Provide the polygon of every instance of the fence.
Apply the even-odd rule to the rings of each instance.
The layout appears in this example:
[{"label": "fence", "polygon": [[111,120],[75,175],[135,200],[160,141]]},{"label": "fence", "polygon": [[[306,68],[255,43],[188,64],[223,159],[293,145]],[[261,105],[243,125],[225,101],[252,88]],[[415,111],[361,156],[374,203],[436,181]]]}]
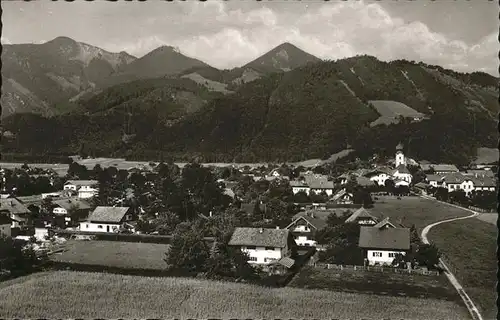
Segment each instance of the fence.
[{"label": "fence", "polygon": [[491,213],[496,212],[495,210],[491,209],[490,210],[484,209],[477,207],[473,206],[469,206],[468,208],[477,212],[487,213]]},{"label": "fence", "polygon": [[337,270],[360,271],[365,271],[387,273],[412,274],[426,275],[431,276],[439,276],[439,271],[430,270],[422,269],[410,269],[396,268],[373,266],[367,266],[345,265],[340,265],[321,263],[316,263],[312,266],[316,268],[332,269]]}]

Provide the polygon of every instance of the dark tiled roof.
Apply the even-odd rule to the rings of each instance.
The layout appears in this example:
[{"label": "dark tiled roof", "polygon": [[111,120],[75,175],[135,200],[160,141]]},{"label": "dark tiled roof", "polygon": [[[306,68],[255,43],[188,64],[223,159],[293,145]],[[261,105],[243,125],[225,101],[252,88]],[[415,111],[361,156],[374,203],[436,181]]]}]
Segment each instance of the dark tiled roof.
[{"label": "dark tiled roof", "polygon": [[384,219],[373,226],[375,228],[380,228],[388,224],[392,227],[398,227],[395,224],[390,221],[388,217],[384,218]]},{"label": "dark tiled roof", "polygon": [[289,235],[289,230],[285,229],[278,229],[256,228],[236,228],[229,242],[229,245],[241,246],[245,246],[274,247],[283,248],[287,246],[288,239]]},{"label": "dark tiled roof", "polygon": [[397,166],[395,170],[401,174],[410,174],[410,172],[406,166],[402,164],[401,164]]},{"label": "dark tiled roof", "polygon": [[455,165],[451,164],[432,164],[429,166],[435,170],[435,171],[440,172],[457,172],[459,171],[457,167]]},{"label": "dark tiled roof", "polygon": [[104,222],[120,222],[123,218],[129,209],[129,207],[107,207],[99,206],[92,212],[88,219],[89,221]]},{"label": "dark tiled roof", "polygon": [[375,220],[376,222],[379,219],[370,213],[364,208],[360,208],[354,212],[345,222],[347,223],[354,222],[361,218],[371,218]]},{"label": "dark tiled roof", "polygon": [[53,201],[54,204],[58,206],[67,210],[71,209],[74,207],[78,209],[82,209],[84,210],[89,209],[91,208],[89,204],[85,201],[81,200],[77,198],[69,198],[67,199],[62,199]]},{"label": "dark tiled roof", "polygon": [[368,227],[362,226],[360,230],[359,247],[364,248],[383,249],[387,249],[410,250],[410,229],[406,228],[382,228]]},{"label": "dark tiled roof", "polygon": [[30,210],[16,198],[6,198],[4,199],[0,199],[0,210],[6,210],[13,214],[25,214],[30,213]]},{"label": "dark tiled roof", "polygon": [[327,226],[326,225],[326,219],[324,219],[316,217],[311,217],[306,215],[302,215],[294,219],[294,221],[287,226],[286,229],[288,229],[297,223],[298,221],[303,220],[305,221],[312,226],[317,230],[320,230]]}]

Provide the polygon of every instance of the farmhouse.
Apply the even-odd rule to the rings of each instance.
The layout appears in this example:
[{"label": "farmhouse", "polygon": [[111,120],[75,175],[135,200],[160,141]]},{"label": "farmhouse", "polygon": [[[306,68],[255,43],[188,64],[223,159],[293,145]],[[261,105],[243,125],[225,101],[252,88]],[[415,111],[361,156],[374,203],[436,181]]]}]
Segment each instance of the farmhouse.
[{"label": "farmhouse", "polygon": [[308,184],[303,180],[292,180],[291,182],[290,180],[290,185],[292,188],[293,195],[294,194],[296,194],[300,192],[304,192],[307,194],[311,193],[310,192],[310,188]]},{"label": "farmhouse", "polygon": [[236,228],[229,242],[230,246],[238,247],[249,255],[249,263],[259,265],[266,265],[274,261],[279,261],[286,257],[290,258],[292,251],[292,249],[296,244],[289,230],[285,229],[246,228]]},{"label": "farmhouse", "polygon": [[302,212],[296,215],[293,221],[285,228],[290,231],[297,245],[302,246],[316,246],[315,235],[316,232],[326,227],[326,218],[317,217],[314,210],[307,212]]},{"label": "farmhouse", "polygon": [[497,186],[497,182],[495,179],[487,177],[477,177],[471,179],[473,182],[475,191],[495,191]]},{"label": "farmhouse", "polygon": [[94,197],[98,192],[98,181],[96,180],[68,180],[64,185],[64,190],[70,190],[78,192],[78,197],[83,199],[90,198]]},{"label": "farmhouse", "polygon": [[80,231],[105,232],[117,232],[123,224],[131,220],[131,215],[129,207],[109,207],[99,206],[94,210],[86,221],[80,223]]},{"label": "farmhouse", "polygon": [[[65,216],[65,224],[67,225],[71,223],[71,217],[67,214],[73,210],[76,215],[80,217],[87,217],[89,213],[91,208],[89,204],[83,200],[76,198],[70,198],[66,199],[61,199],[52,202],[55,206],[53,210],[53,214],[60,216]],[[72,222],[78,222],[77,220]]]},{"label": "farmhouse", "polygon": [[388,169],[384,168],[378,168],[364,175],[367,179],[368,178],[380,186],[384,186],[387,179],[390,179],[392,174],[391,173]]},{"label": "farmhouse", "polygon": [[22,227],[26,225],[29,219],[31,213],[29,209],[16,198],[6,198],[4,199],[0,199],[0,211],[8,211],[12,222],[11,228],[18,228]]},{"label": "farmhouse", "polygon": [[430,186],[434,187],[438,188],[437,187],[441,186],[444,179],[444,175],[428,174],[426,176],[426,180],[429,184]]},{"label": "farmhouse", "polygon": [[410,230],[407,228],[395,228],[391,227],[384,223],[381,227],[372,227],[362,226],[360,230],[359,247],[365,251],[367,261],[369,265],[391,265],[397,254],[407,255],[406,254],[410,248]]},{"label": "farmhouse", "polygon": [[373,215],[368,212],[365,208],[360,208],[357,210],[351,215],[347,218],[345,222],[348,223],[357,223],[362,226],[372,226],[379,222],[379,219]]}]

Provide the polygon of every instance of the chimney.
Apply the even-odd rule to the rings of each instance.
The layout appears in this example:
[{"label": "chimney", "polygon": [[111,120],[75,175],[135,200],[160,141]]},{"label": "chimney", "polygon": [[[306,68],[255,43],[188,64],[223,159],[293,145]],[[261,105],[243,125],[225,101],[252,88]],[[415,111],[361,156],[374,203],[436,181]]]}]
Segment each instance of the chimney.
[{"label": "chimney", "polygon": [[264,230],[263,228],[260,228],[259,233],[262,234]]}]

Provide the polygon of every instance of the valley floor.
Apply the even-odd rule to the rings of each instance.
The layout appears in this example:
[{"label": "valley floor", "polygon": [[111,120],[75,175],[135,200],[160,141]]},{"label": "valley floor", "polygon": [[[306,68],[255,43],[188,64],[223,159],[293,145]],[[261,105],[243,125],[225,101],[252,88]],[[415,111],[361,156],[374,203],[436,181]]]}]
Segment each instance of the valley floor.
[{"label": "valley floor", "polygon": [[40,273],[9,281],[0,284],[0,309],[3,317],[10,318],[175,318],[286,318],[358,318],[451,319],[469,319],[466,309],[451,301],[401,297],[396,297],[288,288],[272,289],[250,285],[183,278],[154,278],[98,273],[89,273],[66,271]]}]

